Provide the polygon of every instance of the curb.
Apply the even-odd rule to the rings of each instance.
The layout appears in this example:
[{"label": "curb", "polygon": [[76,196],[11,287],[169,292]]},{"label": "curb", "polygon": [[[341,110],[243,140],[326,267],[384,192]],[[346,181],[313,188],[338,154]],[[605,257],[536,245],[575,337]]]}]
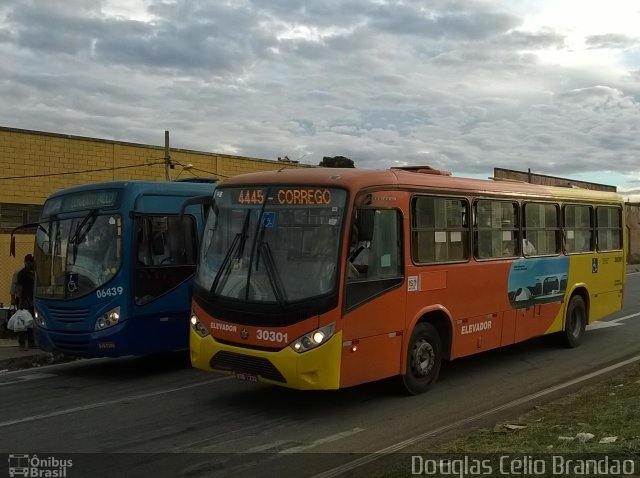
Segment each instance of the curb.
[{"label": "curb", "polygon": [[34,368],[61,363],[63,363],[75,360],[75,358],[69,357],[61,354],[57,354],[41,351],[38,353],[20,357],[13,357],[4,359],[0,359],[0,373],[19,370]]},{"label": "curb", "polygon": [[54,362],[53,354],[52,355],[44,352],[33,355],[29,355],[21,357],[13,357],[0,360],[0,372],[19,370],[46,365]]}]

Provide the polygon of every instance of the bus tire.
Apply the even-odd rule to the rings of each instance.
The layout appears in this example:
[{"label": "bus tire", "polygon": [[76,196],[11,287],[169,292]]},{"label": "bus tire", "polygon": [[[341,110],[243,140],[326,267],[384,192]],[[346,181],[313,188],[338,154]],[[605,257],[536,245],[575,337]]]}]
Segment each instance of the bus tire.
[{"label": "bus tire", "polygon": [[569,348],[574,348],[580,345],[584,337],[587,319],[586,307],[583,298],[578,294],[572,296],[568,305],[565,318],[565,326],[561,336],[563,345]]},{"label": "bus tire", "polygon": [[435,327],[431,324],[422,322],[416,325],[410,338],[407,350],[407,355],[406,372],[402,377],[404,387],[409,394],[414,395],[425,392],[437,379],[441,367],[442,357],[442,346],[440,336]]}]

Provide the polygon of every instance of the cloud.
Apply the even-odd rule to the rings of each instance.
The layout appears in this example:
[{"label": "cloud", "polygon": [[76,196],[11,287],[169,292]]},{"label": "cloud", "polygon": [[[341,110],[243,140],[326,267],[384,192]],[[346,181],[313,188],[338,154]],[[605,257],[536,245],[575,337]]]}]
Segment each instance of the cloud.
[{"label": "cloud", "polygon": [[[316,164],[325,156],[345,155],[353,159],[358,167],[382,168],[402,164],[428,164],[460,174],[491,174],[493,168],[530,169],[541,174],[561,175],[610,169],[626,174],[640,169],[637,163],[640,89],[638,39],[622,32],[589,34],[584,37],[584,51],[575,52],[576,44],[560,23],[530,28],[525,13],[510,9],[512,2],[356,0],[262,0],[165,2],[158,0],[122,1],[5,0],[0,7],[0,94],[3,98],[3,125],[161,145],[165,128],[171,131],[172,146],[274,159],[286,155]],[[594,62],[564,63],[559,58],[607,49],[608,68]]]},{"label": "cloud", "polygon": [[623,49],[640,46],[640,37],[632,37],[621,34],[605,34],[603,35],[595,35],[587,37],[585,40],[586,45],[591,48],[595,48],[599,49],[604,48]]}]

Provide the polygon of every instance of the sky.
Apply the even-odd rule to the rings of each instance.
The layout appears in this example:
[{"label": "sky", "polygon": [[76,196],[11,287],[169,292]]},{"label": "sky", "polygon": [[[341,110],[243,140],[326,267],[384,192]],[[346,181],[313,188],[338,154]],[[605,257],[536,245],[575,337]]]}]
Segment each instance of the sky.
[{"label": "sky", "polygon": [[637,0],[451,0],[366,0],[2,0],[0,7],[0,126],[161,145],[168,129],[172,147],[269,159],[284,157],[315,165],[325,156],[347,155],[359,169],[424,164],[450,171],[457,176],[490,177],[495,167],[519,170],[614,185],[628,193],[640,192],[640,4]]}]

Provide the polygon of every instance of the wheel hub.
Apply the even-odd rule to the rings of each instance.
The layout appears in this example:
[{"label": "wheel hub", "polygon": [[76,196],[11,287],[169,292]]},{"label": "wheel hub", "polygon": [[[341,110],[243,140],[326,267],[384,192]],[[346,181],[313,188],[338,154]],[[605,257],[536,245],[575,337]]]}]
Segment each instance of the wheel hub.
[{"label": "wheel hub", "polygon": [[435,360],[435,352],[431,344],[425,340],[421,340],[416,343],[414,347],[413,362],[413,368],[418,376],[424,377],[429,374],[429,373],[433,367]]}]

